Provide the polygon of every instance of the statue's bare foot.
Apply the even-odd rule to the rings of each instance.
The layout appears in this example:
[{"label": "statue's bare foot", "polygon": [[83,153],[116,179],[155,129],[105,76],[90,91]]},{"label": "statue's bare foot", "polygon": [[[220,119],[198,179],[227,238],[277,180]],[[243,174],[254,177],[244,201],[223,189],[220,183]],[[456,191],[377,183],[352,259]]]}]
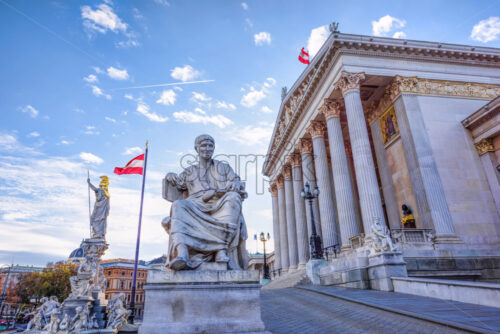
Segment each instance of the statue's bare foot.
[{"label": "statue's bare foot", "polygon": [[215,262],[226,263],[229,261],[229,258],[225,250],[220,250],[216,253]]}]

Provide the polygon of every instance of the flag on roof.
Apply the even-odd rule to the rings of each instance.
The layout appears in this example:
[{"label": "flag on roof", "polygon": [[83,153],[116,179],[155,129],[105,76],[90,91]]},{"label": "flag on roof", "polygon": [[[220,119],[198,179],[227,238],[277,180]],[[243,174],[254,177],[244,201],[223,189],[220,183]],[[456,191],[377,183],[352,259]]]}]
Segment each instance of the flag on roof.
[{"label": "flag on roof", "polygon": [[141,154],[128,162],[124,168],[117,167],[114,169],[114,173],[119,175],[126,174],[138,174],[143,175],[144,164],[144,160],[145,154]]},{"label": "flag on roof", "polygon": [[310,64],[309,57],[309,53],[304,50],[304,47],[302,47],[301,51],[298,57],[298,60],[303,63],[306,64]]}]

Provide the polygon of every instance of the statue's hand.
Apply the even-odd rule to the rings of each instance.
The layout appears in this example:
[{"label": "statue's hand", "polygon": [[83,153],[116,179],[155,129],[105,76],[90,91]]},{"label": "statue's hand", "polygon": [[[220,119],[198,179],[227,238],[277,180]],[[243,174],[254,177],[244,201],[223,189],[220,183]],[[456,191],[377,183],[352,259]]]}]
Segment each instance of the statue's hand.
[{"label": "statue's hand", "polygon": [[169,183],[176,184],[177,180],[177,174],[175,173],[167,173],[166,177],[165,178]]},{"label": "statue's hand", "polygon": [[230,183],[229,183],[226,188],[227,191],[234,191],[239,193],[240,192],[244,191],[245,186],[243,182],[239,181],[234,181]]},{"label": "statue's hand", "polygon": [[207,202],[211,199],[216,195],[216,191],[214,190],[210,190],[208,191],[202,196],[202,200],[205,202]]}]

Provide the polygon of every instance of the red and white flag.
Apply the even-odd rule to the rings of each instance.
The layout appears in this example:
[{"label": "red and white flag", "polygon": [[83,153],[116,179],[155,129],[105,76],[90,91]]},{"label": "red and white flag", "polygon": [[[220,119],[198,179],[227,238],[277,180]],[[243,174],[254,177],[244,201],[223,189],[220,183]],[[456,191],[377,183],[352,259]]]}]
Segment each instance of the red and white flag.
[{"label": "red and white flag", "polygon": [[143,175],[144,163],[145,154],[141,154],[128,162],[125,167],[121,168],[119,167],[115,167],[114,172],[114,173],[119,175],[126,174],[138,174]]},{"label": "red and white flag", "polygon": [[309,57],[309,53],[304,50],[304,46],[301,50],[300,55],[299,53],[298,59],[299,61],[305,64],[310,64]]}]

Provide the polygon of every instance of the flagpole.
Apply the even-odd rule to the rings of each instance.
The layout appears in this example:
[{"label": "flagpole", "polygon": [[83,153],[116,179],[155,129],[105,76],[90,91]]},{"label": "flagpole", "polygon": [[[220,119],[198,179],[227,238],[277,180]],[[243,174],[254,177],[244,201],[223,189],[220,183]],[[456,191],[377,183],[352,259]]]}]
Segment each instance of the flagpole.
[{"label": "flagpole", "polygon": [[131,302],[129,308],[131,310],[128,321],[132,324],[134,323],[135,309],[135,300],[136,286],[138,263],[139,253],[140,239],[142,218],[142,214],[144,194],[146,173],[147,162],[148,152],[148,141],[146,141],[146,146],[144,162],[143,178],[141,196],[140,208],[138,228],[136,246],[135,258],[133,275],[133,279],[131,297]]},{"label": "flagpole", "polygon": [[[89,219],[90,225],[89,223],[90,238],[92,238],[92,232],[91,227],[92,229],[91,212],[91,207],[90,190],[90,186],[88,183],[88,193],[89,211]],[[88,179],[90,178],[89,169],[88,170]]]}]

